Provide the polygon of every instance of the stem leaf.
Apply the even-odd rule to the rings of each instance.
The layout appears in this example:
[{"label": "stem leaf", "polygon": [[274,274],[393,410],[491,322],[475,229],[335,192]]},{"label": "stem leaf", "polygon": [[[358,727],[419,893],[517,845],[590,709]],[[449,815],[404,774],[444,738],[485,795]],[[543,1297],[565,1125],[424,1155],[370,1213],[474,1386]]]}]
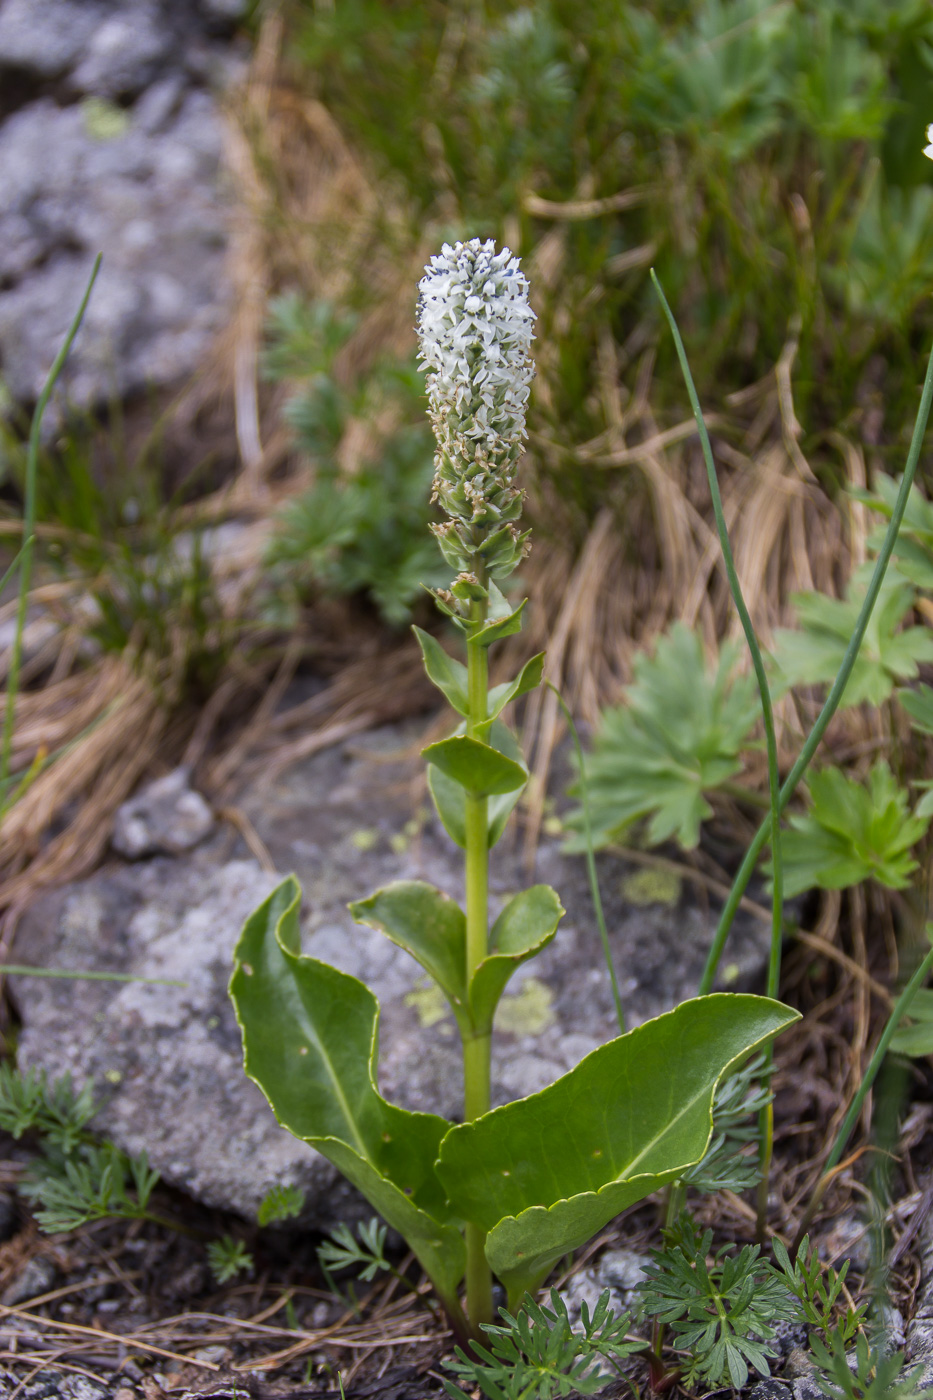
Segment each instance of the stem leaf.
[{"label": "stem leaf", "polygon": [[527,602],[526,598],[513,610],[506,613],[503,617],[490,621],[479,631],[469,636],[471,642],[484,647],[488,647],[494,642],[520,631],[522,626],[522,614]]},{"label": "stem leaf", "polygon": [[434,637],[416,626],[412,629],[420,645],[428,678],[445,696],[453,708],[462,716],[469,715],[469,705],[466,668],[462,663],[451,657]]},{"label": "stem leaf", "polygon": [[422,756],[461,787],[470,796],[478,798],[507,794],[522,788],[527,780],[527,772],[523,766],[502,754],[496,748],[464,735],[457,735],[428,746],[422,750]]},{"label": "stem leaf", "polygon": [[[525,664],[517,677],[512,682],[505,682],[492,688],[488,696],[488,712],[486,726],[497,717],[509,702],[534,689],[541,683],[546,653],[542,652],[533,657]],[[482,732],[486,725],[479,727]]]},{"label": "stem leaf", "polygon": [[[428,764],[428,785],[439,816],[449,836],[462,849],[466,848],[465,793],[463,788],[434,764]],[[520,795],[520,788],[511,792],[488,798],[488,843],[490,848],[498,842],[505,828],[506,823]],[[501,720],[495,720],[486,738],[487,742],[522,768],[527,778],[522,752],[513,734]]]},{"label": "stem leaf", "polygon": [[377,891],[369,898],[351,903],[349,909],[355,920],[381,931],[394,943],[409,952],[439,985],[462,1027],[468,1029],[466,974],[466,920],[463,912],[452,898],[423,881],[396,881]]},{"label": "stem leaf", "polygon": [[506,905],[496,920],[490,934],[490,953],[478,966],[471,982],[469,995],[473,1021],[478,1028],[491,1026],[497,1004],[509,979],[518,966],[536,955],[553,939],[559,922],[565,911],[556,892],[548,885],[536,885],[514,896]]}]

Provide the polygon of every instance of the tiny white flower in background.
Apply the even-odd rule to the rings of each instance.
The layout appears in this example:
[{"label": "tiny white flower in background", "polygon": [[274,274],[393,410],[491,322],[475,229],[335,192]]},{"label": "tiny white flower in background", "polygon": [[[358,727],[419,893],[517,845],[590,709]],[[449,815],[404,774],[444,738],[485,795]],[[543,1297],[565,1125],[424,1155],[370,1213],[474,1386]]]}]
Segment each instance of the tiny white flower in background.
[{"label": "tiny white flower in background", "polygon": [[926,137],[928,144],[924,149],[923,154],[929,158],[933,159],[933,124],[929,124],[926,130]]},{"label": "tiny white flower in background", "polygon": [[502,483],[510,481],[525,438],[525,414],[534,367],[530,352],[535,316],[528,303],[528,282],[508,247],[496,252],[495,243],[477,239],[444,246],[440,254],[433,257],[419,286],[418,328],[421,361],[425,369],[431,417],[438,444],[437,464],[439,473],[452,469],[474,506],[474,516],[493,506],[490,473]]}]

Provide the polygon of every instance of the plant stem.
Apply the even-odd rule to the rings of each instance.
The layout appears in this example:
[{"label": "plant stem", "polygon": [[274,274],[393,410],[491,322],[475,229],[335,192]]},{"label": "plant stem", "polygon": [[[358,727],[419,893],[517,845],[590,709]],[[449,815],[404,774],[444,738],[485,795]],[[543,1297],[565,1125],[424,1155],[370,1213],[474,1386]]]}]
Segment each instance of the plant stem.
[{"label": "plant stem", "polygon": [[21,552],[20,581],[16,622],[6,688],[7,695],[0,752],[0,792],[5,793],[10,773],[15,706],[21,666],[23,636],[26,624],[34,548],[39,445],[42,420],[54,387],[82,321],[101,263],[101,255],[98,253],[82,301],[40,394],[33,416],[30,433],[26,467],[23,520],[23,544]]},{"label": "plant stem", "polygon": [[[838,707],[863,640],[898,534],[916,471],[933,400],[933,349],[931,349],[921,398],[907,460],[897,498],[857,622],[838,673],[816,722],[780,791],[779,805],[781,812],[785,809],[814,754],[832,717]],[[763,822],[751,843],[734,881],[714,938],[699,986],[699,992],[702,996],[711,990],[729,931],[740,903],[771,829],[769,818]]]},{"label": "plant stem", "polygon": [[[488,953],[488,799],[467,795],[465,801],[466,858],[466,982],[469,987],[476,970]],[[469,1121],[487,1112],[490,1106],[490,1070],[491,1024],[475,1028],[463,1040],[464,1084],[464,1120]],[[492,1285],[491,1272],[485,1257],[485,1233],[477,1226],[468,1224],[466,1228],[467,1268],[467,1308],[471,1329],[478,1335],[479,1324],[492,1321]],[[468,698],[467,735],[473,738],[487,716],[488,674],[488,654],[485,646],[467,641]],[[479,631],[485,620],[486,610],[485,600],[473,603],[473,629]]]}]

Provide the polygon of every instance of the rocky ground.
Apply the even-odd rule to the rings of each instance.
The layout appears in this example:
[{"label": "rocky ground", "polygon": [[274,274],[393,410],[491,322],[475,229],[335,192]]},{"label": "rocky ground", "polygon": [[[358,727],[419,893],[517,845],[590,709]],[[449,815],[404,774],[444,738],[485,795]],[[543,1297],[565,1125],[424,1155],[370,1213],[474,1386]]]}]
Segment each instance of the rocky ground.
[{"label": "rocky ground", "polygon": [[219,105],[222,93],[242,71],[247,55],[234,30],[246,6],[239,0],[0,0],[0,382],[15,402],[33,404],[82,296],[96,253],[103,252],[103,265],[82,336],[65,372],[63,392],[74,406],[85,408],[177,386],[199,367],[233,307],[227,267],[233,205],[222,176],[223,128]]}]

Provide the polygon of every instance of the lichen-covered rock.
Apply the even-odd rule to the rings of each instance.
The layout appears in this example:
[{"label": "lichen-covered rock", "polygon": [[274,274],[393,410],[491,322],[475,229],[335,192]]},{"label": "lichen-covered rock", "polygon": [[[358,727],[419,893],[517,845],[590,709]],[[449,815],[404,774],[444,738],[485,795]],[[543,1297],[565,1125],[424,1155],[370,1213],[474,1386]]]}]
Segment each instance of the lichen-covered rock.
[{"label": "lichen-covered rock", "polygon": [[161,778],[144,785],[134,797],[120,806],[115,814],[111,844],[117,852],[131,859],[157,854],[177,854],[192,849],[211,834],[215,825],[213,813],[202,795],[192,788],[190,770],[183,765]]}]

